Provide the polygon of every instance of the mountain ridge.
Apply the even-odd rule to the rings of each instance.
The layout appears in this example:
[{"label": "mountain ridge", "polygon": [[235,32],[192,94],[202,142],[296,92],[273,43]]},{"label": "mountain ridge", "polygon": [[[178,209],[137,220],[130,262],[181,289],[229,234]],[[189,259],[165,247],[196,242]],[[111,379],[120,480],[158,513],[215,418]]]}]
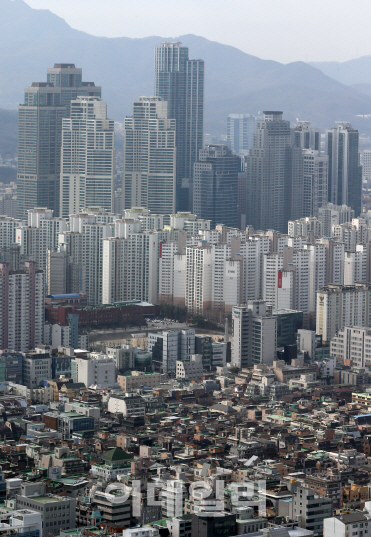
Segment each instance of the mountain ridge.
[{"label": "mountain ridge", "polygon": [[357,127],[357,115],[371,113],[371,97],[326,75],[319,68],[300,61],[284,64],[271,60],[263,60],[233,47],[190,34],[172,38],[156,36],[141,38],[115,37],[97,37],[72,28],[62,19],[48,10],[37,10],[30,7],[22,0],[0,0],[0,5],[2,16],[0,20],[0,108],[15,109],[23,99],[23,88],[33,82],[46,80],[46,69],[57,63],[72,63],[83,69],[83,80],[93,81],[103,89],[103,98],[107,101],[109,117],[121,121],[132,112],[132,103],[139,95],[152,95],[154,82],[154,47],[166,40],[178,40],[189,47],[190,58],[202,58],[205,62],[205,131],[214,134],[225,133],[228,113],[236,112],[257,114],[260,110],[276,108],[284,110],[284,117],[292,121],[297,118],[311,120],[317,127],[326,128],[339,119],[350,121]]}]

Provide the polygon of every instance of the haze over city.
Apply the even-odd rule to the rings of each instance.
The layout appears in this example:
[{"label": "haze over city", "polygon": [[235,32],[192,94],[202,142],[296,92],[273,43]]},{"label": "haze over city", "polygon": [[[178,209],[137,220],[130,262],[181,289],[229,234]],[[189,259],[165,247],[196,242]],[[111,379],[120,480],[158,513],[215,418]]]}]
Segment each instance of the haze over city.
[{"label": "haze over city", "polygon": [[261,2],[254,0],[155,0],[140,0],[133,2],[118,0],[77,0],[26,0],[32,8],[47,9],[61,17],[74,28],[97,36],[138,38],[156,35],[164,37],[193,34],[236,47],[249,54],[285,63],[296,61],[345,61],[370,54],[371,40],[368,23],[371,13],[370,3],[366,0],[351,2],[347,0],[314,0],[301,2],[297,0],[265,0]]}]

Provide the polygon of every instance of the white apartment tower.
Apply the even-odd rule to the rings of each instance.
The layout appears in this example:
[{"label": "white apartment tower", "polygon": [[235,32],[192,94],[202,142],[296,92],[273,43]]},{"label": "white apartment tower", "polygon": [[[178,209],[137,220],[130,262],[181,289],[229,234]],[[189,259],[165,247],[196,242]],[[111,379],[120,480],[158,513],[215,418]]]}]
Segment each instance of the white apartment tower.
[{"label": "white apartment tower", "polygon": [[198,246],[186,247],[186,281],[185,304],[188,310],[197,314],[202,314],[211,309],[212,293],[213,250],[206,242],[200,242]]},{"label": "white apartment tower", "polygon": [[106,304],[128,300],[139,300],[151,302],[157,302],[158,269],[159,236],[157,232],[130,232],[123,236],[108,238],[102,241],[102,303]]},{"label": "white apartment tower", "polygon": [[318,218],[321,223],[323,237],[332,237],[332,226],[340,224],[347,222],[351,222],[354,217],[354,210],[350,207],[346,205],[337,205],[329,202],[319,209],[318,214]]},{"label": "white apartment tower", "polygon": [[114,121],[107,118],[107,103],[95,97],[79,97],[71,102],[70,118],[63,119],[62,128],[61,170],[60,189],[60,215],[66,218],[71,214],[75,214],[86,207],[93,206],[99,206],[109,211],[113,210],[113,202],[115,167],[114,132]]},{"label": "white apartment tower", "polygon": [[362,327],[370,327],[370,308],[371,288],[371,284],[356,283],[354,286],[330,285],[317,291],[316,331],[316,333],[322,335],[323,342],[328,342],[341,330],[345,327],[351,327],[355,326]]},{"label": "white apartment tower", "polygon": [[28,225],[21,226],[16,229],[16,243],[20,245],[20,254],[26,259],[35,262],[37,268],[47,272],[48,250],[52,250],[58,248],[58,241],[59,233],[64,233],[67,229],[67,224],[66,220],[60,217],[53,217],[53,211],[46,208],[36,208],[28,211]]},{"label": "white apartment tower", "polygon": [[141,207],[146,208],[157,214],[171,214],[175,212],[176,190],[176,119],[168,119],[168,102],[159,97],[141,97],[133,103],[133,116],[125,119],[124,157],[123,170],[123,209],[129,209],[133,207]]},{"label": "white apartment tower", "polygon": [[354,366],[361,367],[365,367],[369,368],[371,365],[371,329],[362,327],[354,326],[356,327],[344,327],[344,329],[339,331],[337,335],[333,337],[330,343],[330,355],[343,360],[351,360]]},{"label": "white apartment tower", "polygon": [[[59,234],[59,249],[64,250],[68,255],[70,264],[70,268],[76,275],[75,279],[70,281],[71,292],[82,292],[88,296],[88,301],[90,305],[102,304],[102,279],[103,257],[103,240],[113,235],[113,223],[104,223],[107,217],[100,218],[93,212],[90,213],[83,213],[70,216],[70,231]],[[98,221],[103,219],[103,223]]]},{"label": "white apartment tower", "polygon": [[38,344],[43,343],[44,319],[44,274],[42,270],[37,270],[34,262],[25,262],[25,270],[9,271],[9,263],[0,263],[0,296],[2,296],[0,312],[0,347],[3,349],[13,349],[16,351],[26,351],[33,348]]},{"label": "white apartment tower", "polygon": [[252,301],[247,304],[235,306],[232,310],[232,327],[231,362],[239,368],[250,367],[254,364],[264,363],[271,365],[276,358],[277,336],[277,322],[276,318],[270,315],[265,301]]}]

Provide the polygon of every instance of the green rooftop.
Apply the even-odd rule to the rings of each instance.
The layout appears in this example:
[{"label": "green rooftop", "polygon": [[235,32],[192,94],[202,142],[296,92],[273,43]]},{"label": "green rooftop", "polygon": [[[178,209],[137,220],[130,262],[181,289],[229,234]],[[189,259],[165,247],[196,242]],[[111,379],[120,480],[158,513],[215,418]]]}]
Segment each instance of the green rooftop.
[{"label": "green rooftop", "polygon": [[132,455],[131,455],[127,453],[120,447],[116,447],[108,451],[103,455],[102,454],[102,459],[107,462],[117,462],[132,459]]},{"label": "green rooftop", "polygon": [[61,501],[62,497],[57,499],[58,498],[47,496],[34,496],[36,497],[31,497],[30,499],[43,503],[51,503]]}]

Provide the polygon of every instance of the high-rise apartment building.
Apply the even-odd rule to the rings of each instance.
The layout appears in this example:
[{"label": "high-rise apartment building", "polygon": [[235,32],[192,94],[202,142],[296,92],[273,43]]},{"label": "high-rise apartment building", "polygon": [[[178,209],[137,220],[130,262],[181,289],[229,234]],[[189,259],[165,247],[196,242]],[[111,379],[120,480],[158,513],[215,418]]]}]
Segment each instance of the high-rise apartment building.
[{"label": "high-rise apartment building", "polygon": [[370,314],[371,284],[357,283],[354,286],[330,285],[317,291],[316,331],[316,333],[322,335],[323,341],[328,342],[341,330],[345,327],[351,327],[355,326],[362,327],[370,327]]},{"label": "high-rise apartment building", "polygon": [[268,308],[266,302],[257,300],[233,307],[232,312],[232,327],[231,360],[232,364],[240,368],[249,367],[259,363],[272,364],[276,358],[277,344],[277,321],[276,317],[271,316]]},{"label": "high-rise apartment building", "polygon": [[256,127],[256,118],[249,114],[229,114],[227,120],[227,139],[230,145],[230,148],[238,155],[243,156],[248,154],[248,150],[253,146],[253,139]]},{"label": "high-rise apartment building", "polygon": [[319,208],[318,213],[318,219],[321,224],[321,231],[323,237],[332,237],[332,227],[346,222],[351,222],[355,215],[354,210],[350,207],[346,205],[335,205],[331,202],[327,202],[323,207]]},{"label": "high-rise apartment building", "polygon": [[250,150],[246,161],[247,183],[247,214],[246,221],[256,229],[272,229],[285,233],[287,229],[287,223],[293,213],[296,219],[302,217],[303,191],[303,172],[301,148],[294,144],[289,121],[282,119],[282,112],[274,111],[266,111],[264,115],[264,120],[257,122],[257,129],[253,146]]},{"label": "high-rise apartment building", "polygon": [[18,161],[17,184],[17,217],[24,218],[27,214],[27,210],[37,207],[46,207],[54,210],[54,214],[58,217],[59,209],[61,144],[62,138],[62,119],[70,116],[70,102],[78,96],[101,97],[101,87],[95,87],[94,82],[82,82],[82,69],[76,68],[74,64],[55,64],[53,68],[47,68],[47,82],[35,82],[29,87],[25,88],[24,103],[18,108]]},{"label": "high-rise apartment building", "polygon": [[68,292],[81,292],[87,295],[89,304],[94,305],[102,303],[102,278],[103,256],[103,239],[113,236],[113,226],[112,219],[115,216],[99,211],[95,212],[93,207],[91,212],[77,214],[69,216],[70,230],[59,234],[58,249],[65,252],[69,259],[69,271],[67,284]]},{"label": "high-rise apartment building", "polygon": [[185,305],[189,311],[198,314],[202,314],[211,309],[212,293],[212,260],[213,262],[212,248],[206,242],[200,242],[198,246],[190,247],[186,247],[186,273],[185,296]]},{"label": "high-rise apartment building", "polygon": [[0,347],[3,349],[12,349],[18,351],[26,351],[33,348],[38,344],[43,342],[44,319],[44,274],[42,270],[37,270],[34,262],[25,262],[25,270],[10,271],[8,263],[0,263],[0,296],[2,297],[0,311]]},{"label": "high-rise apartment building", "polygon": [[70,118],[63,119],[62,126],[62,140],[60,186],[60,215],[66,219],[71,214],[76,214],[82,209],[92,206],[98,206],[110,212],[113,208],[115,165],[114,132],[114,121],[107,118],[107,103],[95,97],[79,97],[71,102],[70,109]]},{"label": "high-rise apartment building", "polygon": [[313,216],[318,217],[319,209],[327,203],[328,195],[328,157],[320,155],[319,151],[310,149],[303,149],[303,156],[304,191],[302,216],[308,217]]},{"label": "high-rise apartment building", "polygon": [[159,247],[159,234],[155,232],[139,232],[140,224],[137,220],[138,228],[131,232],[122,234],[117,232],[115,237],[107,238],[102,241],[103,247],[102,280],[102,304],[130,300],[141,300],[149,302],[157,302]]},{"label": "high-rise apartment building", "polygon": [[241,160],[239,156],[234,155],[228,147],[223,145],[207,145],[204,149],[199,151],[199,159],[194,165],[193,196],[193,209],[198,218],[207,219],[211,220],[212,227],[219,223],[223,224],[230,227],[239,227],[238,210],[238,195],[239,173],[241,170]]},{"label": "high-rise apartment building", "polygon": [[32,210],[28,210],[28,225],[21,226],[16,229],[16,242],[20,247],[20,254],[24,259],[35,262],[37,268],[47,272],[48,249],[56,249],[58,245],[58,234],[67,231],[67,223],[65,219],[58,217],[53,217],[53,211],[44,207],[39,207]]},{"label": "high-rise apartment building", "polygon": [[204,78],[204,60],[189,60],[188,48],[179,43],[164,42],[155,49],[155,95],[168,102],[168,117],[176,120],[176,146],[177,150],[176,173],[176,210],[188,210],[192,201],[192,183],[193,165],[197,158],[203,143]]},{"label": "high-rise apartment building", "polygon": [[133,116],[125,118],[124,151],[123,178],[123,209],[127,210],[133,207],[142,207],[148,209],[156,214],[171,214],[175,211],[176,195],[176,164],[177,160],[176,137],[176,119],[169,119],[168,103],[159,97],[141,97],[133,104]]},{"label": "high-rise apartment building", "polygon": [[329,158],[328,167],[328,201],[337,205],[347,205],[353,209],[356,217],[360,215],[361,211],[362,191],[362,167],[360,166],[359,147],[359,134],[358,130],[354,129],[350,123],[344,122],[337,122],[337,126],[326,130],[326,144],[325,151]]},{"label": "high-rise apartment building", "polygon": [[355,366],[360,367],[371,367],[371,332],[370,328],[367,328],[355,326],[356,327],[345,327],[341,330],[331,339],[330,348],[330,354],[340,359],[352,361]]}]

